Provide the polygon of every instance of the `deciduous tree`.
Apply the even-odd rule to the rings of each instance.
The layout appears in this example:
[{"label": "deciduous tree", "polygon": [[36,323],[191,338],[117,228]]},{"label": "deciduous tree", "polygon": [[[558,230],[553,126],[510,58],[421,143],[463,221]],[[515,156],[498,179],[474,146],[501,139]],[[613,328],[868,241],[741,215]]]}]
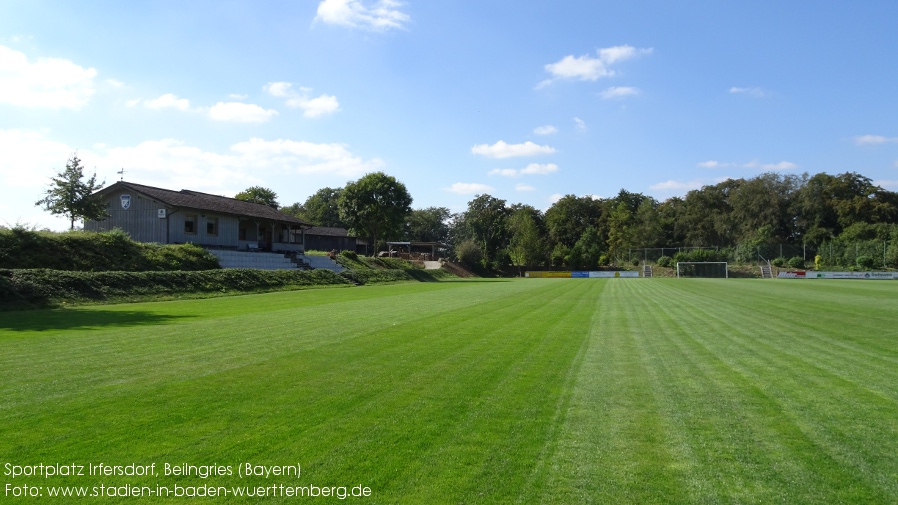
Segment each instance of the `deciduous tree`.
[{"label": "deciduous tree", "polygon": [[382,172],[375,172],[347,184],[341,193],[338,202],[341,220],[348,224],[352,232],[359,236],[371,238],[375,254],[378,246],[378,240],[390,235],[399,236],[406,218],[411,211],[412,198],[403,183]]},{"label": "deciduous tree", "polygon": [[276,209],[280,206],[277,201],[278,195],[271,189],[259,186],[252,186],[239,193],[235,197],[236,199],[254,203],[267,205]]},{"label": "deciduous tree", "polygon": [[55,215],[63,215],[70,219],[70,229],[74,229],[74,224],[77,219],[94,220],[99,220],[107,217],[106,205],[105,201],[95,196],[95,192],[103,187],[104,183],[96,183],[96,173],[85,181],[81,161],[74,153],[66,164],[66,168],[51,179],[53,183],[46,189],[44,198],[34,203]]}]

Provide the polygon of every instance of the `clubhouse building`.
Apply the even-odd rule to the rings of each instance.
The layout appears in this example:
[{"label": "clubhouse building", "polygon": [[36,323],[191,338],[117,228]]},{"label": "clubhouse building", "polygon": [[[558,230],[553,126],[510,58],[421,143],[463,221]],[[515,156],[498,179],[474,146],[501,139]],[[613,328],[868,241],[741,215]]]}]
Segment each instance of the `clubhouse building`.
[{"label": "clubhouse building", "polygon": [[123,181],[119,181],[95,193],[106,200],[108,217],[102,220],[86,220],[83,228],[88,231],[107,231],[118,228],[128,233],[135,241],[167,244],[192,243],[211,249],[225,249],[250,251],[295,252],[302,253],[305,249],[305,231],[314,226],[266,205],[247,202],[237,199],[188,190],[175,191]]}]

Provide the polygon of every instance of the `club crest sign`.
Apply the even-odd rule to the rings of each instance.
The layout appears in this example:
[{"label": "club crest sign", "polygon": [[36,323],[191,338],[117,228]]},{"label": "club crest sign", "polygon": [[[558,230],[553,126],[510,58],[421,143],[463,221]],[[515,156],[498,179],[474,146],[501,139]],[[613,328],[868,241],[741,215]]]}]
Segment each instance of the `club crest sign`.
[{"label": "club crest sign", "polygon": [[128,194],[120,195],[121,205],[124,210],[128,210],[130,208],[131,204],[131,195]]}]

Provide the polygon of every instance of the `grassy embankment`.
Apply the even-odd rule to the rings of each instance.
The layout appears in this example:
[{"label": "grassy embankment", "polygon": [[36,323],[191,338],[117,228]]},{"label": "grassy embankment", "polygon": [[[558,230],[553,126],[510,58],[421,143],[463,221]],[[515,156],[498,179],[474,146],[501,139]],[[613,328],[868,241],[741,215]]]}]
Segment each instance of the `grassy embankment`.
[{"label": "grassy embankment", "polygon": [[[396,284],[345,290],[301,291],[209,299],[0,313],[0,459],[16,464],[60,463],[157,464],[159,477],[17,479],[11,484],[96,486],[100,483],[197,486],[209,485],[370,486],[368,503],[893,503],[898,500],[898,332],[894,324],[896,284],[885,281],[803,281],[632,279],[527,279]],[[161,475],[163,463],[236,466],[246,462],[274,465],[302,464],[301,478],[178,477]],[[177,499],[126,498],[121,503],[178,503]],[[294,502],[295,498],[269,498],[266,503]]]},{"label": "grassy embankment", "polygon": [[135,243],[123,232],[89,233],[82,232],[54,233],[13,229],[0,231],[0,309],[47,307],[77,304],[217,296],[231,294],[408,281],[430,281],[453,276],[447,272],[423,270],[403,261],[341,256],[349,271],[339,275],[329,271],[265,271],[250,269],[220,270],[217,258],[202,248],[191,244],[173,245]]}]

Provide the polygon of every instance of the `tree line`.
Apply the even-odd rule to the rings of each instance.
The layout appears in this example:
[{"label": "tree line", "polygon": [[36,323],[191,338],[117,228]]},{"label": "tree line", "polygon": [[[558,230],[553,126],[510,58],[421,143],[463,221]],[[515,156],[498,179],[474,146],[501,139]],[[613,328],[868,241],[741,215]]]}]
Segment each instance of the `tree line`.
[{"label": "tree line", "polygon": [[[509,267],[590,269],[606,266],[623,266],[632,260],[632,250],[678,247],[714,247],[726,258],[738,261],[765,259],[759,251],[773,244],[810,247],[812,251],[828,250],[831,264],[848,262],[832,253],[850,243],[855,244],[855,259],[860,255],[860,243],[875,242],[872,266],[898,267],[898,194],[873,184],[872,180],[858,173],[800,175],[769,172],[750,178],[728,179],[661,202],[650,196],[621,189],[613,198],[565,195],[544,211],[525,204],[511,203],[487,194],[476,195],[463,212],[453,213],[446,207],[411,208],[412,198],[404,184],[381,171],[366,175],[339,188],[322,188],[301,203],[281,207],[273,190],[255,185],[238,194],[235,198],[269,205],[317,226],[344,228],[373,245],[373,252],[383,249],[387,240],[448,243],[459,262],[497,272]],[[90,198],[102,186],[93,175],[85,182],[80,160],[74,155],[36,204],[70,219],[72,228],[76,218],[102,218],[106,209]]]},{"label": "tree line", "polygon": [[[280,210],[321,226],[343,227],[383,248],[384,239],[448,243],[458,261],[490,270],[503,270],[513,266],[583,269],[624,265],[631,260],[631,250],[679,247],[713,247],[731,259],[750,261],[769,258],[754,253],[774,244],[810,247],[812,251],[834,243],[873,241],[888,244],[880,266],[898,266],[898,193],[885,190],[864,176],[850,171],[839,175],[766,173],[750,178],[729,179],[662,201],[623,189],[611,198],[565,195],[545,211],[485,194],[475,196],[464,211],[452,214],[446,207],[410,208],[411,200],[403,184],[378,171],[342,188],[322,188],[302,203],[295,203]],[[387,215],[376,230],[360,218],[363,211],[372,212],[381,205],[391,209],[376,211]],[[383,196],[378,200],[361,200],[367,190]]]}]

